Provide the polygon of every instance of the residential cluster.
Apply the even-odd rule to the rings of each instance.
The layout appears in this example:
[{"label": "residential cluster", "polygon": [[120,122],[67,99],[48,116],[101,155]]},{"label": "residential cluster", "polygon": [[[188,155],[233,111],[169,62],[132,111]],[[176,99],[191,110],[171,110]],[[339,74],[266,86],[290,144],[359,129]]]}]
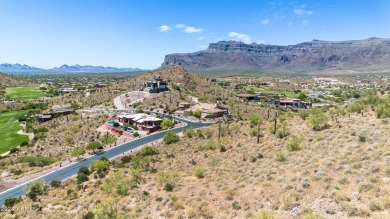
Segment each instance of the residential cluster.
[{"label": "residential cluster", "polygon": [[123,135],[127,137],[134,137],[135,130],[146,131],[144,132],[152,133],[159,130],[163,119],[156,117],[158,116],[153,114],[137,113],[133,114],[127,113],[123,113],[118,115],[116,121],[110,121],[105,124],[105,127],[112,131],[110,132],[115,135]]}]

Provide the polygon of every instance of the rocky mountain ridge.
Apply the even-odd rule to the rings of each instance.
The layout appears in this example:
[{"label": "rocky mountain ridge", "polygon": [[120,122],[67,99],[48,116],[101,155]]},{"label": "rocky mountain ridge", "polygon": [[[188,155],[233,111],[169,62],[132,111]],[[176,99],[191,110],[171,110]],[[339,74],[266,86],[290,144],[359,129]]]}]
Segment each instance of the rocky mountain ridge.
[{"label": "rocky mountain ridge", "polygon": [[346,73],[363,72],[381,72],[390,71],[390,39],[373,38],[362,40],[340,41],[325,41],[315,40],[294,45],[283,46],[279,45],[249,44],[233,41],[220,41],[209,45],[208,49],[192,53],[174,54],[166,55],[164,62],[161,66],[174,65],[180,65],[193,72],[240,72],[299,73],[322,72],[342,72]]}]

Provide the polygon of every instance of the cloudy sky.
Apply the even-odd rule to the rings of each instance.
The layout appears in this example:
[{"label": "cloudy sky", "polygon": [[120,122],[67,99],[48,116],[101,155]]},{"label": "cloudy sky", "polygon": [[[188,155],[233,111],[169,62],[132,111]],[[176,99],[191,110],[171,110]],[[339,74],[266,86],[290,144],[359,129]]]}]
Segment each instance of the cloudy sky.
[{"label": "cloudy sky", "polygon": [[64,64],[97,65],[119,67],[135,67],[147,69],[153,69],[160,66],[166,54],[190,52],[206,49],[209,43],[224,40],[234,40],[249,43],[257,43],[283,45],[295,44],[315,39],[333,41],[362,39],[373,37],[390,38],[390,0],[357,0],[351,1],[329,0],[295,1],[227,0],[130,0],[126,1],[112,0],[33,0],[0,0],[0,63],[19,63],[44,68],[50,68]]}]

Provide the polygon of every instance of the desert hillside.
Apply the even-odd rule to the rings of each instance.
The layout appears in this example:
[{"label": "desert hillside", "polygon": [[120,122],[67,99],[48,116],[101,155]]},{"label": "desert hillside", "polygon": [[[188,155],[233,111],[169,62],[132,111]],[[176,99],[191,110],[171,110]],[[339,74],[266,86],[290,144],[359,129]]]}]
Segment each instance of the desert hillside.
[{"label": "desert hillside", "polygon": [[[388,136],[390,129],[389,121],[378,114],[378,108],[365,108],[362,112],[354,113],[356,109],[352,106],[348,108],[342,107],[329,109],[327,115],[314,109],[308,118],[302,113],[287,112],[280,115],[277,121],[277,133],[273,135],[274,120],[263,121],[260,125],[260,143],[257,143],[257,117],[253,116],[246,120],[215,125],[199,130],[186,130],[178,143],[166,144],[155,150],[144,150],[137,156],[112,162],[109,171],[102,176],[92,172],[87,181],[78,183],[76,178],[66,181],[58,188],[51,188],[39,197],[40,202],[33,203],[29,198],[23,197],[23,205],[34,204],[42,206],[42,210],[33,214],[25,212],[16,212],[14,216],[9,214],[3,218],[21,217],[76,218],[94,215],[98,218],[110,217],[123,218],[272,218],[309,218],[388,218],[390,214],[390,183],[389,150],[390,142]],[[324,117],[330,118],[323,126],[313,126],[315,118]]]}]

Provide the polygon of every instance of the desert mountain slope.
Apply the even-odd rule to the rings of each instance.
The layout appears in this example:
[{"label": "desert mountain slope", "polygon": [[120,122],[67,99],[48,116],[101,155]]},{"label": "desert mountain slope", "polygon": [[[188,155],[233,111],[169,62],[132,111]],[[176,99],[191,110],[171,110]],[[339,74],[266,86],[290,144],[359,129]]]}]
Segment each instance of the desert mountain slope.
[{"label": "desert mountain slope", "polygon": [[343,41],[336,42],[315,40],[294,45],[282,46],[279,45],[249,44],[233,41],[222,41],[210,44],[208,49],[192,53],[176,54],[166,55],[165,59],[161,66],[173,65],[180,65],[193,72],[202,73],[235,73],[239,72],[244,73],[343,73],[386,72],[390,72],[390,39],[370,38],[365,40]]}]

